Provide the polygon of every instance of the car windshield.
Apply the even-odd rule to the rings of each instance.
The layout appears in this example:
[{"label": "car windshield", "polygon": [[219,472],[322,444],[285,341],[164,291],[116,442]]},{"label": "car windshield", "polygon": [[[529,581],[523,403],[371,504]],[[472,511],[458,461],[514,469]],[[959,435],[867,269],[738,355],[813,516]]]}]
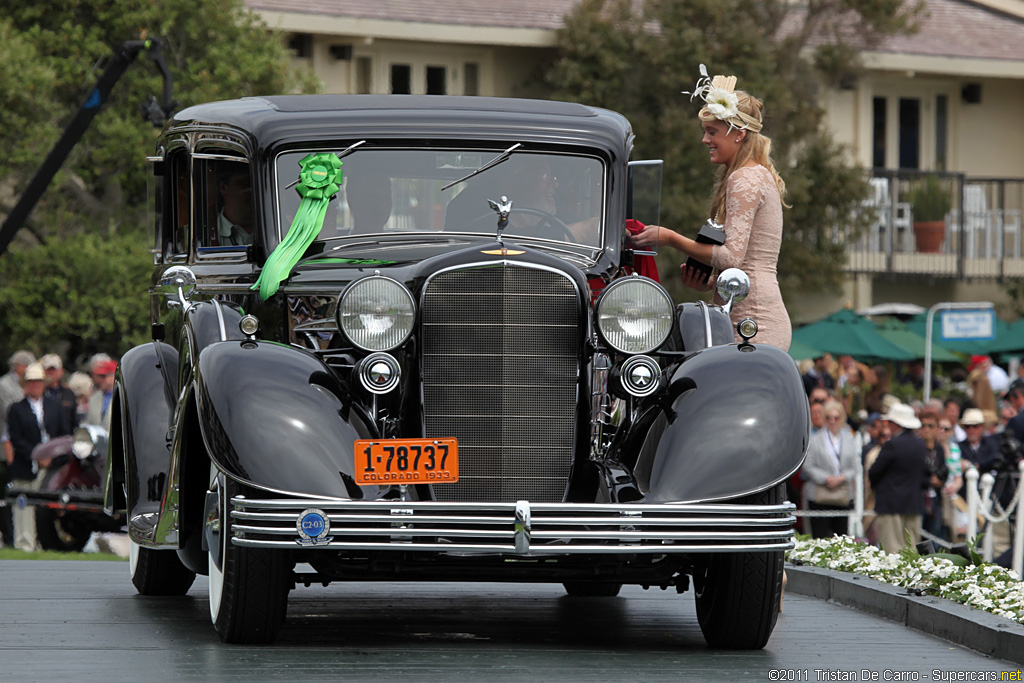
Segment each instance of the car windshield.
[{"label": "car windshield", "polygon": [[[318,241],[336,244],[350,237],[364,238],[369,235],[460,234],[497,235],[498,214],[487,203],[505,196],[514,203],[503,237],[576,244],[599,249],[602,243],[604,192],[604,166],[598,158],[583,155],[516,152],[505,161],[447,189],[441,188],[469,174],[500,154],[502,150],[359,149],[343,158],[343,187],[330,203]],[[289,229],[301,199],[295,186],[301,159],[317,149],[280,153],[276,164],[279,216],[283,234]]]}]

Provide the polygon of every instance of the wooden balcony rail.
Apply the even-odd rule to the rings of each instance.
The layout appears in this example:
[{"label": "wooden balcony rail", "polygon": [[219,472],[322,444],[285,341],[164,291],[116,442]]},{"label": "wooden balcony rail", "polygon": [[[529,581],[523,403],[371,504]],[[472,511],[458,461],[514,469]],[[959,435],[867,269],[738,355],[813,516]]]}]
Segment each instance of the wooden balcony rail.
[{"label": "wooden balcony rail", "polygon": [[870,178],[871,192],[860,208],[870,214],[870,227],[854,240],[840,233],[836,237],[847,241],[847,273],[914,274],[963,279],[1018,277],[1024,275],[1024,248],[1022,244],[1022,215],[1024,211],[1024,179],[968,177],[964,174],[875,170]]}]

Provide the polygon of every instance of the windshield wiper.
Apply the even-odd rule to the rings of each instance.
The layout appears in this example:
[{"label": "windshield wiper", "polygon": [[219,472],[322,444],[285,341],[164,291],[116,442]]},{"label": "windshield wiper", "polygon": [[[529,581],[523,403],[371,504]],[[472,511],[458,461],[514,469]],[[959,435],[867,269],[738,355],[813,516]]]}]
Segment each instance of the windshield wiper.
[{"label": "windshield wiper", "polygon": [[499,155],[476,170],[467,175],[444,186],[440,189],[443,191],[455,185],[465,181],[477,175],[490,168],[507,160],[513,151],[522,146],[522,143],[517,143],[507,149]]},{"label": "windshield wiper", "polygon": [[[357,148],[362,145],[366,143],[366,140],[362,140],[353,144],[344,150],[336,154],[337,158],[340,159],[346,156],[352,152]],[[299,183],[301,179],[297,179],[283,188],[286,190],[289,189]]]}]

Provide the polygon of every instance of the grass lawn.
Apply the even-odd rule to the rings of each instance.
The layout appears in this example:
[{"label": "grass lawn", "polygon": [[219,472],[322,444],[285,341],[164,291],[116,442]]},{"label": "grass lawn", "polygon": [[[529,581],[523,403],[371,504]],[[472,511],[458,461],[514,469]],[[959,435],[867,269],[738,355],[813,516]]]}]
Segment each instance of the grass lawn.
[{"label": "grass lawn", "polygon": [[26,552],[12,548],[0,548],[0,560],[75,560],[98,561],[115,561],[128,562],[127,558],[123,558],[111,553],[89,553],[67,552],[48,551]]}]

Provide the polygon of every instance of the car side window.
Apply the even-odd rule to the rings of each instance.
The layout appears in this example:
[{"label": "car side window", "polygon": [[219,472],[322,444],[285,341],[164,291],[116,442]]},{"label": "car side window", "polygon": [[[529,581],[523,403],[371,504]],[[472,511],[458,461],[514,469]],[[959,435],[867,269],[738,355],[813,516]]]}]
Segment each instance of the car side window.
[{"label": "car side window", "polygon": [[254,207],[251,176],[249,164],[244,161],[220,157],[213,154],[196,155],[196,171],[197,205],[200,223],[197,227],[197,246],[204,251],[213,250],[217,251],[243,249],[254,242],[255,234]]},{"label": "car side window", "polygon": [[187,253],[190,216],[188,160],[187,154],[183,151],[172,153],[168,158],[169,176],[166,196],[162,198],[164,204],[161,216],[162,229],[160,239],[160,249],[164,262],[184,259]]}]

